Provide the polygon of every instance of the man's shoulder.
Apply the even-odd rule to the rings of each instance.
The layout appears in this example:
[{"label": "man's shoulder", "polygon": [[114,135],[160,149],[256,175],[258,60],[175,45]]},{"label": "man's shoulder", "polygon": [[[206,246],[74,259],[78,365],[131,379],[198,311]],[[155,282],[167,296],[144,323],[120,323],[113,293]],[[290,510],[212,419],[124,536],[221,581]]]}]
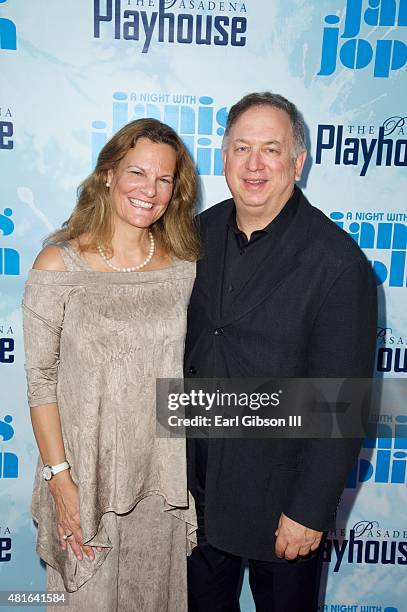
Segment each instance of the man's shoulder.
[{"label": "man's shoulder", "polygon": [[226,222],[234,206],[234,202],[232,198],[229,198],[209,207],[198,215],[199,224],[203,227],[218,224],[220,220],[224,219]]}]

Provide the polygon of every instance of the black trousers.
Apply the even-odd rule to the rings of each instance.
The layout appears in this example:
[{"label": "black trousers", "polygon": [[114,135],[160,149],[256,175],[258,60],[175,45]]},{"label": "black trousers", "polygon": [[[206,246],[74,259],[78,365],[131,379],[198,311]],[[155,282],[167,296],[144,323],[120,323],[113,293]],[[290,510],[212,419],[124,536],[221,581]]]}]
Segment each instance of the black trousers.
[{"label": "black trousers", "polygon": [[[318,608],[318,594],[322,562],[322,553],[318,552],[305,559],[288,562],[268,562],[249,559],[249,581],[257,612],[316,612]],[[240,612],[239,599],[242,577],[243,559],[216,549],[205,542],[198,545],[188,560],[188,612]]]}]

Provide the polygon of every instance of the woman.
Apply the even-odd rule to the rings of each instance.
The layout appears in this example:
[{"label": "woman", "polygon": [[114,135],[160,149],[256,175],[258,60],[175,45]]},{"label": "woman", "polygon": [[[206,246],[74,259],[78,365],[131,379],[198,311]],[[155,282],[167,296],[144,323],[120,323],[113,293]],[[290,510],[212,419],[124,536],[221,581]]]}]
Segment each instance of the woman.
[{"label": "woman", "polygon": [[102,148],[95,170],[81,186],[77,205],[69,220],[48,241],[48,246],[39,254],[29,275],[23,304],[29,403],[33,427],[41,456],[36,475],[33,500],[33,515],[38,524],[38,553],[47,564],[48,591],[72,591],[67,610],[180,612],[186,609],[186,554],[191,548],[196,523],[186,489],[185,449],[183,440],[155,437],[155,378],[181,377],[187,306],[194,278],[198,244],[192,217],[198,184],[194,166],[181,140],[171,128],[154,119],[142,119],[126,125]]}]

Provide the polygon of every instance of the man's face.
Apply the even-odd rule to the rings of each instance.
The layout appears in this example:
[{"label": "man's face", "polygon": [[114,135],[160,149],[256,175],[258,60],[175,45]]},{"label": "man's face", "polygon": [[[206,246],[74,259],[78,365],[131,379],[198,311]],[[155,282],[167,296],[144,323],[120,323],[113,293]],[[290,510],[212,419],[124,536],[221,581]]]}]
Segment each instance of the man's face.
[{"label": "man's face", "polygon": [[224,172],[227,183],[235,201],[238,214],[249,213],[262,219],[273,218],[281,209],[291,196],[295,181],[300,179],[306,155],[305,151],[294,160],[294,143],[291,123],[288,115],[285,111],[268,106],[258,106],[250,108],[240,116],[230,130],[227,146],[223,153]]}]

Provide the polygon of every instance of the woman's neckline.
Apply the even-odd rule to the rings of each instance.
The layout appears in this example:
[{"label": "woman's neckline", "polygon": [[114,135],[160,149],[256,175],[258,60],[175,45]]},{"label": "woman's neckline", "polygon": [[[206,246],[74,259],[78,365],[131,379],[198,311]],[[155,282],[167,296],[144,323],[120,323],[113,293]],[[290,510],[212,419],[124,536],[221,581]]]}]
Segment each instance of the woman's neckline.
[{"label": "woman's neckline", "polygon": [[[119,271],[109,270],[104,271],[100,270],[95,270],[83,256],[77,247],[72,244],[68,240],[62,244],[66,247],[78,257],[81,263],[85,266],[86,270],[81,270],[84,272],[89,272],[99,274],[113,275],[124,274],[128,275],[137,274],[146,274],[168,270],[174,267],[182,261],[175,257],[171,257],[169,265],[160,268],[156,268],[144,270],[143,269],[131,272],[127,272],[122,270]],[[64,271],[69,272],[69,269]]]}]

